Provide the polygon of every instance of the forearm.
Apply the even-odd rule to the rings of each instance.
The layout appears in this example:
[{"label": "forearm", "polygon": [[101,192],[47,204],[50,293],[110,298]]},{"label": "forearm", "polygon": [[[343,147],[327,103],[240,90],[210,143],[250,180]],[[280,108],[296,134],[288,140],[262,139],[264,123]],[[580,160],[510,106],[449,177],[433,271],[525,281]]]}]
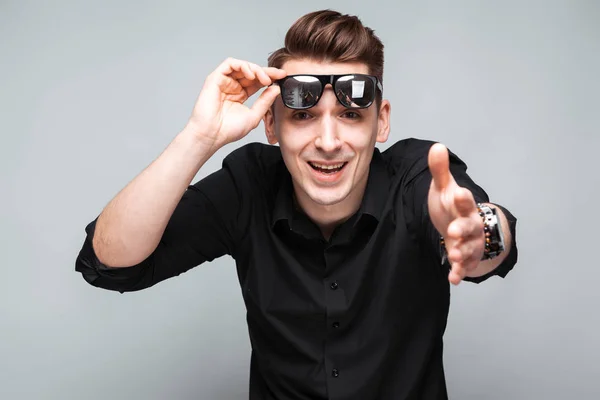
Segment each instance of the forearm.
[{"label": "forearm", "polygon": [[481,261],[475,269],[470,271],[466,276],[471,277],[479,277],[488,274],[499,266],[506,258],[510,251],[512,244],[512,237],[508,220],[507,219],[501,208],[491,203],[483,203],[496,209],[498,218],[499,218],[504,238],[505,249],[499,256],[489,260]]},{"label": "forearm", "polygon": [[118,193],[104,209],[97,220],[93,243],[94,251],[101,262],[109,266],[118,267],[132,266],[144,260],[156,249],[168,222],[183,194],[198,171],[215,151],[201,144],[192,132],[190,127],[186,127],[153,162]]}]

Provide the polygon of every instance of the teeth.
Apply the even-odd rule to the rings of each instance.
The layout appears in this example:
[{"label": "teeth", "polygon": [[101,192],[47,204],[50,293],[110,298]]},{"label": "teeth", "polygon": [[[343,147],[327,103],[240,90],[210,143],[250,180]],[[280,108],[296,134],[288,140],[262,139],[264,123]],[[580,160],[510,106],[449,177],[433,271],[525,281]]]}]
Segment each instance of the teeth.
[{"label": "teeth", "polygon": [[332,165],[323,165],[311,162],[309,163],[312,165],[320,169],[330,170],[335,169],[341,168],[344,164],[343,162],[338,164]]}]

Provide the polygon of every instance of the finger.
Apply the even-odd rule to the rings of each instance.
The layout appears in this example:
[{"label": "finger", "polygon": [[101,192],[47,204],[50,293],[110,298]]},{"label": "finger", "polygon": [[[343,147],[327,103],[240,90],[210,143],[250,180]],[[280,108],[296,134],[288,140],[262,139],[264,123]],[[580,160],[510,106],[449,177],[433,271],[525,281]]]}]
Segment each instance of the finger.
[{"label": "finger", "polygon": [[238,94],[242,93],[244,89],[240,84],[238,80],[234,79],[229,76],[223,76],[216,82],[218,88],[222,93],[229,94]]},{"label": "finger", "polygon": [[459,187],[456,191],[454,195],[454,201],[455,207],[458,212],[459,216],[467,217],[472,214],[477,212],[477,206],[473,195],[471,191],[463,187]]},{"label": "finger", "polygon": [[248,62],[230,57],[225,60],[217,69],[216,71],[221,74],[226,76],[230,76],[236,79],[243,77],[250,79],[255,79],[255,75],[252,71]]},{"label": "finger", "polygon": [[446,236],[451,239],[458,240],[468,240],[472,239],[481,235],[483,231],[483,223],[480,218],[477,218],[473,215],[467,217],[461,217],[457,218],[450,223],[447,230]]},{"label": "finger", "polygon": [[248,97],[251,97],[263,87],[265,87],[263,85],[255,81],[254,82],[254,83],[245,88]]},{"label": "finger", "polygon": [[[233,60],[230,65],[232,72],[228,75],[222,76],[221,80],[227,81],[228,80],[232,80],[236,82],[235,87],[235,94],[245,89],[246,97],[251,97],[260,87],[267,86],[259,81],[255,70],[262,72],[260,66],[243,61],[237,62],[237,60]],[[232,84],[228,83],[230,87],[228,92],[231,93],[232,89],[231,88]],[[269,81],[268,76],[267,78],[265,82]],[[265,80],[263,75],[263,80]]]},{"label": "finger", "polygon": [[[244,80],[247,84],[242,83],[243,86],[257,85],[262,86],[267,86],[271,84],[271,79],[262,68],[256,64],[248,62],[247,64],[247,68],[242,69],[243,76],[238,77]],[[252,73],[248,75],[248,69]]]},{"label": "finger", "polygon": [[243,87],[248,87],[253,86],[262,87],[269,86],[271,82],[270,78],[265,74],[261,79],[255,71],[255,78],[250,79],[248,78],[240,72],[240,75],[235,78],[240,82]]},{"label": "finger", "polygon": [[215,71],[224,75],[231,75],[237,72],[244,72],[244,70],[248,71],[249,69],[248,62],[243,60],[239,60],[236,58],[228,57]]},{"label": "finger", "polygon": [[240,84],[241,84],[243,88],[244,86],[248,97],[252,96],[261,89],[264,85],[258,81],[257,80],[253,80],[251,81],[244,78],[244,79],[240,80]]},{"label": "finger", "polygon": [[448,277],[449,280],[452,284],[457,285],[463,280],[466,275],[467,271],[460,264],[457,264],[453,265]]},{"label": "finger", "polygon": [[230,76],[233,78],[238,80],[242,86],[247,87],[256,85],[260,87],[268,86],[272,83],[271,79],[262,68],[252,68],[252,72],[255,74],[255,78],[249,79],[246,77],[246,73],[243,71],[234,71]]},{"label": "finger", "polygon": [[451,265],[458,264],[467,270],[471,270],[477,267],[483,250],[481,244],[483,242],[481,237],[479,243],[475,240],[470,240],[466,242],[457,244],[457,245],[448,251],[448,260],[450,261]]},{"label": "finger", "polygon": [[266,113],[269,108],[280,93],[280,87],[275,85],[274,86],[270,86],[264,90],[254,103],[250,109],[252,116],[252,123],[254,128],[256,128]]},{"label": "finger", "polygon": [[216,72],[223,75],[229,75],[233,73],[235,71],[239,71],[241,68],[242,61],[241,60],[230,57],[226,59],[217,67],[218,68],[214,71]]},{"label": "finger", "polygon": [[243,61],[232,58],[228,58],[216,68],[209,76],[206,81],[215,83],[220,89],[229,92],[233,91],[237,92],[241,90],[238,80],[239,78],[244,76],[244,72],[242,70]]},{"label": "finger", "polygon": [[236,79],[240,84],[243,87],[248,87],[252,86],[257,85],[257,81],[255,79],[251,80],[244,77],[240,77]]},{"label": "finger", "polygon": [[244,77],[247,79],[252,80],[254,80],[256,77],[255,73],[254,73],[249,64],[250,63],[244,62],[241,65],[241,69],[244,73]]},{"label": "finger", "polygon": [[231,73],[228,76],[239,81],[246,79],[245,74],[245,73],[241,68],[241,64],[239,70],[235,70]]},{"label": "finger", "polygon": [[465,247],[461,248],[457,247],[451,248],[448,252],[448,261],[449,259],[451,265],[458,265],[463,263],[469,256],[469,249],[463,248]]},{"label": "finger", "polygon": [[258,88],[271,85],[275,80],[280,79],[286,76],[286,71],[275,68],[269,67],[262,68],[255,64],[250,64],[250,66],[255,75],[256,78],[248,79],[243,69],[239,65],[239,70],[233,70],[229,76],[240,81],[241,85],[245,87],[253,86],[257,86]]},{"label": "finger", "polygon": [[255,74],[257,79],[263,86],[267,86],[271,84],[272,80],[262,67],[259,66],[255,64],[250,64]]},{"label": "finger", "polygon": [[448,186],[451,177],[449,169],[449,158],[447,149],[442,143],[436,143],[429,149],[428,160],[429,167],[436,189],[441,190]]},{"label": "finger", "polygon": [[287,72],[285,70],[277,68],[271,67],[263,67],[264,72],[273,80],[281,79],[287,76]]},{"label": "finger", "polygon": [[[243,87],[256,86],[260,87],[265,86],[272,84],[272,80],[268,73],[264,70],[266,69],[254,63],[247,63],[248,66],[253,75],[254,76],[248,76],[247,70],[244,68],[239,68],[241,70],[232,72],[231,75],[234,78],[239,80]],[[276,70],[279,77],[282,70],[272,68],[273,74]]]}]

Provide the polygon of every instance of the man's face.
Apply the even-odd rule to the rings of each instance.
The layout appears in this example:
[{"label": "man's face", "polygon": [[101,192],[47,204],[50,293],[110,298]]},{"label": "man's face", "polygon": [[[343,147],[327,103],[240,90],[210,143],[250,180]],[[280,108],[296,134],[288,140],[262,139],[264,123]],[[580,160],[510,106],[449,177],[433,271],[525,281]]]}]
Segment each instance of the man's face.
[{"label": "man's face", "polygon": [[[327,85],[317,105],[307,110],[293,110],[284,106],[279,95],[274,104],[274,112],[269,111],[265,117],[265,127],[268,140],[271,144],[279,143],[283,158],[292,177],[296,195],[300,203],[310,207],[329,206],[340,206],[362,200],[375,142],[386,142],[389,131],[389,102],[383,100],[378,114],[375,101],[368,109],[347,109],[337,100],[331,85]],[[290,60],[281,67],[289,74],[335,74],[358,73],[368,74],[367,66],[360,63],[320,63],[304,60]]]}]

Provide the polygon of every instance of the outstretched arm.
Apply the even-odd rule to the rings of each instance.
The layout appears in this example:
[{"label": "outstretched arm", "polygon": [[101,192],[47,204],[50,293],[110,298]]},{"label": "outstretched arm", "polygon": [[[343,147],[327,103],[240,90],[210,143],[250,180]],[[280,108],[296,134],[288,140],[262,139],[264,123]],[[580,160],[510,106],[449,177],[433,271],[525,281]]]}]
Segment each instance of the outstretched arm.
[{"label": "outstretched arm", "polygon": [[480,277],[492,271],[502,263],[511,250],[512,238],[507,219],[501,209],[490,203],[485,203],[495,208],[504,234],[505,250],[497,257],[490,260],[481,261],[485,246],[485,238],[483,221],[478,212],[477,204],[471,191],[466,188],[459,186],[450,172],[448,150],[444,145],[437,143],[431,147],[428,158],[429,168],[433,177],[428,196],[429,214],[433,224],[444,239],[449,261],[452,267],[449,276],[449,281],[457,286],[466,277]]}]

